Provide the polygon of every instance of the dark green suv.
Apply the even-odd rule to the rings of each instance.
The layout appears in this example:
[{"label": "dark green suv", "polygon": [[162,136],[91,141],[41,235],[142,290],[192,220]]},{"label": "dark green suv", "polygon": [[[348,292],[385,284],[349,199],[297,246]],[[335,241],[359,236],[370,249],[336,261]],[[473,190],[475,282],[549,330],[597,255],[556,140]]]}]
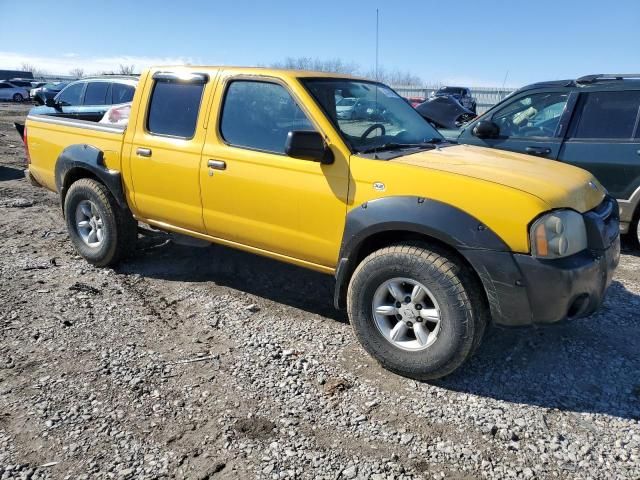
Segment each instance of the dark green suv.
[{"label": "dark green suv", "polygon": [[613,196],[617,197],[620,207],[621,232],[630,233],[640,244],[640,93],[640,74],[626,75],[610,75],[591,75],[572,80],[537,83],[518,90],[465,127],[458,137],[458,142],[531,154],[576,165],[593,173]]}]

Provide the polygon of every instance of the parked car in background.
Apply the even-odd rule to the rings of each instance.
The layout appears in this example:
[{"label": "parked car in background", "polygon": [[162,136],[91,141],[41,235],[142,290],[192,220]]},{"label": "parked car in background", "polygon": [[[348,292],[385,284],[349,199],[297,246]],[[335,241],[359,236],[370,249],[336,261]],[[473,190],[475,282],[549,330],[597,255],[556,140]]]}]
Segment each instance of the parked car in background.
[{"label": "parked car in background", "polygon": [[342,98],[336,102],[336,113],[338,118],[343,119],[351,119],[354,108],[357,102],[357,98],[352,97]]},{"label": "parked car in background", "polygon": [[424,118],[437,128],[444,129],[458,129],[463,125],[476,117],[475,112],[466,108],[462,105],[455,98],[447,96],[441,96],[439,97],[433,97],[415,107],[417,112]]},{"label": "parked car in background", "polygon": [[30,113],[65,117],[98,122],[102,119],[106,111],[113,105],[131,102],[137,83],[137,77],[123,76],[121,77],[104,77],[83,79],[70,83],[53,98],[48,98],[42,106],[34,107]]},{"label": "parked car in background", "polygon": [[631,232],[634,239],[640,243],[640,75],[590,75],[574,80],[567,80],[538,83],[524,87],[502,101],[463,129],[458,138],[459,143],[477,145],[530,154],[579,166],[594,174],[611,195],[616,197],[620,206],[621,228],[623,233]]},{"label": "parked car in background", "polygon": [[7,81],[0,81],[0,100],[11,100],[17,102],[21,102],[29,98],[29,92],[25,88],[13,85],[13,84]]},{"label": "parked car in background", "polygon": [[463,87],[445,86],[432,93],[430,98],[445,97],[451,97],[458,101],[464,107],[474,113],[477,113],[477,107],[476,100],[472,96],[469,88]]},{"label": "parked car in background", "polygon": [[31,96],[34,101],[37,105],[44,105],[48,99],[52,99],[63,89],[71,82],[51,82],[35,88],[31,90]]},{"label": "parked car in background", "polygon": [[423,97],[407,97],[406,99],[411,106],[415,108],[416,107],[422,103],[423,103],[427,100]]},{"label": "parked car in background", "polygon": [[374,120],[385,121],[386,110],[378,103],[374,100],[369,100],[365,98],[361,98],[345,97],[336,104],[336,114],[339,119],[358,120]]},{"label": "parked car in background", "polygon": [[27,79],[13,78],[9,80],[6,82],[16,87],[18,87],[22,88],[26,90],[28,95],[29,95],[30,89],[32,88],[32,84],[33,80],[31,79]]}]

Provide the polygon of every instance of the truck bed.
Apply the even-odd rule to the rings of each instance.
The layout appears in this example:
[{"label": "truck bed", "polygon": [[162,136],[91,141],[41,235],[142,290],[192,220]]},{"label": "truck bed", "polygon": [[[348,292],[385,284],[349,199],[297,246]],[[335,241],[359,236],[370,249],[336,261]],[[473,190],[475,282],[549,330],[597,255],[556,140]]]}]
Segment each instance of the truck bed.
[{"label": "truck bed", "polygon": [[56,161],[64,149],[70,146],[88,144],[100,149],[104,154],[104,160],[107,167],[114,170],[120,170],[122,149],[125,127],[114,125],[106,125],[94,122],[57,117],[46,115],[29,115],[26,121],[27,139],[31,163],[29,167],[31,173],[41,185],[56,192],[54,173]]}]

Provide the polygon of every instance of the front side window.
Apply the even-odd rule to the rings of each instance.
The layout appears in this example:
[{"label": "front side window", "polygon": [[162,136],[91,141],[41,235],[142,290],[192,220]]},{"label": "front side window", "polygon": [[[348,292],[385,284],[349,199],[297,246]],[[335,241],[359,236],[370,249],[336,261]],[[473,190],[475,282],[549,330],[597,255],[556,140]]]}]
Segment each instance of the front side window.
[{"label": "front side window", "polygon": [[82,83],[75,83],[70,85],[66,88],[59,94],[58,101],[60,105],[65,106],[74,106],[81,105],[82,95],[85,83],[81,82]]},{"label": "front side window", "polygon": [[118,104],[131,102],[133,98],[135,91],[134,87],[126,84],[114,83],[112,86],[112,104]]},{"label": "front side window", "polygon": [[229,84],[225,95],[220,128],[222,136],[227,143],[236,146],[283,154],[288,132],[301,130],[314,131],[313,125],[285,88],[279,84],[257,81],[235,80]]},{"label": "front side window", "polygon": [[631,139],[634,135],[639,120],[640,100],[640,91],[610,91],[606,92],[595,92],[585,94],[585,98],[581,99],[580,105],[576,116],[578,120],[573,133],[570,137],[581,139]]},{"label": "front side window", "polygon": [[501,137],[554,137],[568,99],[568,93],[551,92],[534,94],[520,98],[504,107],[493,114],[492,121],[499,126]]},{"label": "front side window", "polygon": [[[430,142],[441,141],[443,137],[412,108],[407,101],[385,85],[375,82],[346,79],[333,79],[320,78],[300,80],[319,104],[352,149],[357,152],[366,152],[379,148],[400,148],[404,146],[420,145]],[[336,101],[336,92],[340,92],[343,99]],[[348,99],[351,106],[340,103]]]},{"label": "front side window", "polygon": [[204,87],[204,83],[187,83],[174,80],[157,80],[151,96],[147,121],[147,129],[151,134],[188,138],[192,138],[195,132],[197,119]]},{"label": "front side window", "polygon": [[10,86],[4,83],[0,83],[0,89],[4,89],[11,88]]},{"label": "front side window", "polygon": [[106,82],[89,82],[86,89],[84,101],[84,105],[103,105],[107,104],[107,93],[109,89],[110,83]]}]

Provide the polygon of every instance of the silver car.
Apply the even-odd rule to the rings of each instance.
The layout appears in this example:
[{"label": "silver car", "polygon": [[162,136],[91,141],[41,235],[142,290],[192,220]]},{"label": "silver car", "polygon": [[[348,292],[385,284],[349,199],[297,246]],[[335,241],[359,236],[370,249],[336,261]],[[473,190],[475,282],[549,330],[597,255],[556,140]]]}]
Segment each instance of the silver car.
[{"label": "silver car", "polygon": [[10,82],[0,81],[0,100],[12,100],[16,102],[21,102],[29,98],[29,92],[24,88],[12,85]]}]

